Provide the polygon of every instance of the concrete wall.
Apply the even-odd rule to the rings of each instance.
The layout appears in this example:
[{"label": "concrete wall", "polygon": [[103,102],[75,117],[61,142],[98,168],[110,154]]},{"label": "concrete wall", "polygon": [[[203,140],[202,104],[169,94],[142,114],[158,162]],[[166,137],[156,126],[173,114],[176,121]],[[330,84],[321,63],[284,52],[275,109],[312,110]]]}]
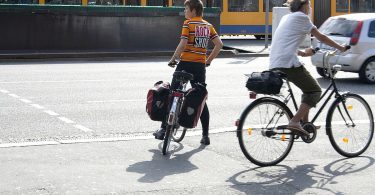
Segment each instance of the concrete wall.
[{"label": "concrete wall", "polygon": [[[1,26],[0,35],[0,54],[19,53],[55,53],[78,52],[136,52],[173,51],[178,44],[181,31],[182,24],[184,20],[183,8],[145,7],[101,6],[60,6],[38,5],[0,5],[0,22]],[[220,13],[218,9],[214,8],[207,8],[205,11],[205,18],[214,25],[219,31],[220,19]]]}]

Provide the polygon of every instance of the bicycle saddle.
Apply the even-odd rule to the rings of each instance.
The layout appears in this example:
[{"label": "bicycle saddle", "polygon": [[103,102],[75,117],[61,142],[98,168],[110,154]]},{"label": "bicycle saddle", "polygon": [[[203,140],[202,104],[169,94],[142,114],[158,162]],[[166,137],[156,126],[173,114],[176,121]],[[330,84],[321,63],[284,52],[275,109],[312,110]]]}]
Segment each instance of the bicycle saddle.
[{"label": "bicycle saddle", "polygon": [[176,79],[177,81],[181,81],[186,82],[193,79],[194,78],[193,74],[191,74],[183,70],[181,71],[175,71],[173,75]]},{"label": "bicycle saddle", "polygon": [[272,72],[273,72],[279,76],[280,77],[284,79],[287,78],[287,74],[279,70],[272,70]]}]

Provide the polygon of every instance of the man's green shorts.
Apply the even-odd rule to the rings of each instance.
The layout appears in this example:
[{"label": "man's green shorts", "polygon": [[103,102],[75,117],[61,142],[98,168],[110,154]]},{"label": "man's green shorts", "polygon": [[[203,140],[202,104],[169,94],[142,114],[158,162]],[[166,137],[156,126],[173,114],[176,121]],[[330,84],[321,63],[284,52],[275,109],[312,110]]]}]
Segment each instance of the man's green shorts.
[{"label": "man's green shorts", "polygon": [[305,103],[312,107],[315,107],[319,100],[322,92],[320,85],[318,83],[304,67],[305,66],[298,66],[300,67],[284,68],[276,68],[272,70],[279,70],[287,74],[287,78],[290,82],[294,83],[297,87],[301,89],[303,93],[302,98],[302,103]]}]

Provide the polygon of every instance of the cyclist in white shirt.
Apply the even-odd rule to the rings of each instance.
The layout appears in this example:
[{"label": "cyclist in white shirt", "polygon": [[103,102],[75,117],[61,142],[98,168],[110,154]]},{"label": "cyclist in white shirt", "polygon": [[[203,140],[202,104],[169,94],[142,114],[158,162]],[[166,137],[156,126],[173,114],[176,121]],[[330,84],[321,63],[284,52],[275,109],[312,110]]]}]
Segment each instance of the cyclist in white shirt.
[{"label": "cyclist in white shirt", "polygon": [[269,68],[273,70],[278,70],[287,74],[289,81],[293,83],[303,91],[301,104],[297,112],[288,124],[287,128],[299,134],[308,135],[308,132],[302,128],[300,121],[308,122],[308,115],[311,107],[315,107],[320,98],[322,90],[318,83],[304,67],[303,63],[299,61],[298,56],[306,57],[311,56],[315,53],[314,49],[308,48],[303,51],[298,50],[300,44],[304,41],[307,34],[311,34],[317,38],[320,41],[341,51],[345,51],[346,47],[340,45],[319,31],[310,20],[309,15],[311,9],[310,4],[310,0],[288,0],[287,3],[290,9],[291,13],[283,17],[280,22],[278,27],[275,32],[273,37],[272,46],[270,52],[270,63]]}]

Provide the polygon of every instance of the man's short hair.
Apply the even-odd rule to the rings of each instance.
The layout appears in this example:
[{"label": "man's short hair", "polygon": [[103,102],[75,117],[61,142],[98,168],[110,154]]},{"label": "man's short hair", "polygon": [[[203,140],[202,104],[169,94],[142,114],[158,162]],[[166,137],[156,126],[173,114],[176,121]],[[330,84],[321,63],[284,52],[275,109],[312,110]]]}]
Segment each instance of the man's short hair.
[{"label": "man's short hair", "polygon": [[289,6],[291,12],[294,12],[301,11],[301,10],[304,4],[305,5],[307,3],[309,3],[309,0],[288,0],[287,3]]},{"label": "man's short hair", "polygon": [[195,10],[197,16],[202,16],[203,14],[203,2],[200,0],[186,0],[184,4],[186,6],[188,6],[191,11],[194,10]]}]

